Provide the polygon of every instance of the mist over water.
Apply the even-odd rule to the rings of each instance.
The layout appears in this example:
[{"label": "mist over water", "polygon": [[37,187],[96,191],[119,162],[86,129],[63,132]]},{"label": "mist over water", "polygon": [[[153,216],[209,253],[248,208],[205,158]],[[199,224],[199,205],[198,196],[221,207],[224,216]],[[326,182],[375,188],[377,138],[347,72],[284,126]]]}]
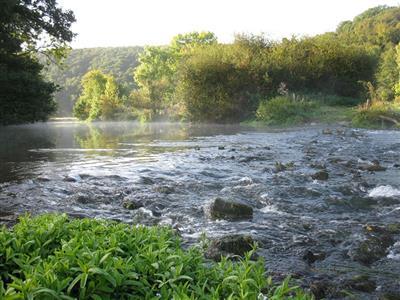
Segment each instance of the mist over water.
[{"label": "mist over water", "polygon": [[[348,253],[354,242],[363,238],[363,227],[368,224],[383,226],[400,221],[400,132],[360,130],[338,127],[325,130],[320,127],[296,128],[284,130],[256,129],[244,126],[218,125],[198,125],[167,123],[95,123],[91,124],[55,122],[25,126],[0,127],[0,217],[27,212],[37,213],[61,211],[77,217],[108,218],[130,223],[170,225],[178,231],[186,244],[196,243],[203,232],[212,237],[233,233],[251,234],[260,244],[259,254],[265,258],[267,269],[275,276],[293,273],[307,281],[321,277],[339,280],[362,273],[372,276],[381,287],[395,283],[400,274],[399,235],[394,235],[394,243],[387,251],[388,255],[367,266],[350,259]],[[215,197],[242,201],[254,207],[254,220],[234,222],[209,220],[206,213],[208,203]],[[324,252],[327,258],[309,265],[301,257],[306,250]],[[325,181],[315,180],[310,176],[322,169],[327,170],[330,178]],[[372,164],[376,160],[387,170],[379,172],[368,171],[362,166]],[[126,209],[123,204],[127,199],[140,202],[141,208],[133,210]],[[277,170],[276,162],[289,166],[283,170]]]}]

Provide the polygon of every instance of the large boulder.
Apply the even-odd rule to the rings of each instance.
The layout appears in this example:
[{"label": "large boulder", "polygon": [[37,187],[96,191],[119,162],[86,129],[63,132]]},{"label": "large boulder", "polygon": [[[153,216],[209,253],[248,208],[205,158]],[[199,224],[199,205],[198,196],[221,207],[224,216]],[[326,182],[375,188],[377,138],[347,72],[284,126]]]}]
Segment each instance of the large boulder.
[{"label": "large boulder", "polygon": [[231,258],[238,257],[244,257],[245,253],[251,251],[254,243],[253,237],[246,235],[228,235],[222,237],[216,238],[211,240],[209,245],[205,253],[205,257],[216,261],[220,261],[222,256],[227,256]]},{"label": "large boulder", "polygon": [[209,207],[209,213],[211,218],[215,219],[238,220],[248,219],[252,219],[253,215],[253,208],[250,206],[241,202],[226,200],[219,198],[215,198],[211,203]]},{"label": "large boulder", "polygon": [[357,241],[349,251],[348,253],[351,259],[358,262],[368,265],[376,261],[385,256],[388,252],[389,247],[394,244],[394,240],[391,236],[386,234],[380,235],[367,235],[365,239],[360,241]]}]

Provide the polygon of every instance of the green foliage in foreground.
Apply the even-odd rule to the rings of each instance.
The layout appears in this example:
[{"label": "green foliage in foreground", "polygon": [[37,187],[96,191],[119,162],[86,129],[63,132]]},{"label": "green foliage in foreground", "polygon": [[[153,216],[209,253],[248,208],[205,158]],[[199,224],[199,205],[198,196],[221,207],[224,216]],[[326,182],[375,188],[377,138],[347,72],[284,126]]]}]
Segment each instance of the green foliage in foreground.
[{"label": "green foliage in foreground", "polygon": [[224,259],[218,264],[208,262],[204,259],[200,248],[182,249],[179,240],[170,228],[134,226],[109,221],[88,219],[70,219],[65,215],[45,215],[34,218],[25,217],[11,229],[2,228],[0,232],[0,299],[189,299],[259,299],[261,291],[268,294],[268,299],[312,299],[299,289],[289,287],[289,279],[277,287],[272,287],[270,279],[264,278],[264,269],[262,260],[255,262],[250,260],[251,252],[242,260],[234,262]]}]

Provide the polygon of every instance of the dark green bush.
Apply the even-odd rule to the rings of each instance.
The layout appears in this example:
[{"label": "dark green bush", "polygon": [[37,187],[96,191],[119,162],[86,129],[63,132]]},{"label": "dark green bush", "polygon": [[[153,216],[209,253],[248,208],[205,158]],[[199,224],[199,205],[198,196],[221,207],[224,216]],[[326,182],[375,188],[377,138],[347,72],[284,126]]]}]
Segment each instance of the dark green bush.
[{"label": "dark green bush", "polygon": [[257,299],[262,289],[268,292],[272,299],[311,299],[296,288],[290,288],[286,280],[281,286],[273,288],[269,279],[264,278],[264,269],[262,260],[255,262],[250,260],[251,252],[242,260],[234,262],[223,259],[218,265],[204,260],[200,247],[183,250],[178,239],[170,228],[134,226],[109,221],[88,219],[70,219],[65,215],[44,215],[33,219],[25,217],[11,229],[1,228],[0,233],[0,299],[183,299]]}]

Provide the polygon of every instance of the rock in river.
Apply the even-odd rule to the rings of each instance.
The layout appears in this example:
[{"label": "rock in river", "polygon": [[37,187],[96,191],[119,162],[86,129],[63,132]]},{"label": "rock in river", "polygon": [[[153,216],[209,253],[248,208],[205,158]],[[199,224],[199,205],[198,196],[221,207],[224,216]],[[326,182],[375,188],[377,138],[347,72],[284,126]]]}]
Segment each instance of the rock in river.
[{"label": "rock in river", "polygon": [[349,255],[352,260],[360,262],[364,264],[368,265],[378,260],[386,255],[390,246],[395,242],[391,236],[386,234],[380,235],[369,235],[363,240],[356,242],[353,247],[349,251]]},{"label": "rock in river", "polygon": [[324,260],[326,257],[326,253],[324,252],[317,252],[309,250],[307,250],[303,253],[302,258],[302,259],[308,263],[308,264],[312,264],[317,261],[322,260]]},{"label": "rock in river", "polygon": [[217,198],[212,201],[209,207],[209,213],[211,218],[215,219],[238,220],[248,219],[252,219],[253,213],[253,208],[246,204],[239,202],[221,199],[222,198]]},{"label": "rock in river", "polygon": [[376,288],[376,284],[374,280],[370,279],[368,275],[357,275],[350,279],[345,282],[345,286],[347,286],[352,289],[364,292],[369,293],[373,292]]},{"label": "rock in river", "polygon": [[324,170],[322,170],[317,172],[311,176],[313,178],[311,179],[318,180],[328,180],[329,176],[328,172]]},{"label": "rock in river", "polygon": [[144,206],[143,205],[140,201],[133,200],[128,197],[124,199],[122,203],[123,208],[130,210],[135,210],[140,208]]},{"label": "rock in river", "polygon": [[357,167],[361,170],[373,172],[378,172],[387,170],[386,169],[386,167],[381,166],[379,161],[375,160],[371,162],[373,163],[369,163],[361,164]]},{"label": "rock in river", "polygon": [[211,240],[211,241],[205,253],[205,257],[216,261],[220,261],[222,256],[238,256],[243,257],[245,253],[251,250],[254,243],[254,241],[251,236],[245,235],[229,235],[217,238]]}]

